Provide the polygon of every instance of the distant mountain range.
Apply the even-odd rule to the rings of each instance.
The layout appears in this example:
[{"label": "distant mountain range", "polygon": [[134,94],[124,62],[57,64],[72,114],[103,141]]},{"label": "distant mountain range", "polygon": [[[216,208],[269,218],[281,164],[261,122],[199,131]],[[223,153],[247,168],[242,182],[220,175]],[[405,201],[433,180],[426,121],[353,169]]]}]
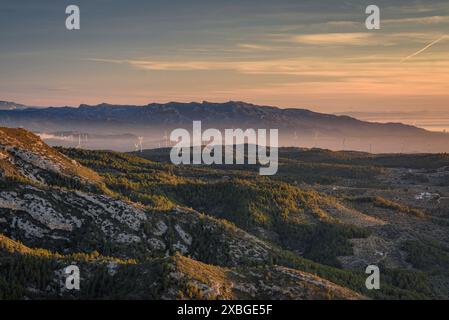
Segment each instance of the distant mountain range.
[{"label": "distant mountain range", "polygon": [[27,108],[27,106],[20,104],[19,104],[12,102],[4,101],[0,101],[0,110],[12,110],[23,109]]},{"label": "distant mountain range", "polygon": [[[336,150],[354,150],[378,153],[449,152],[449,134],[431,132],[412,126],[399,123],[375,123],[358,120],[349,116],[324,114],[304,109],[289,108],[285,109],[268,106],[260,106],[242,102],[229,101],[224,103],[201,102],[183,103],[172,102],[164,104],[152,103],[145,106],[100,104],[93,106],[83,104],[76,108],[72,107],[31,108],[13,103],[3,103],[4,107],[0,107],[0,125],[11,127],[23,127],[38,133],[53,133],[63,131],[73,131],[101,135],[131,134],[145,137],[146,147],[156,147],[167,142],[167,132],[176,128],[191,129],[193,120],[202,120],[203,129],[212,127],[220,129],[231,128],[279,128],[280,144],[286,146],[318,147]],[[130,140],[116,145],[100,144],[103,148],[122,150],[129,150],[133,148]],[[59,143],[65,139],[58,139]]]}]

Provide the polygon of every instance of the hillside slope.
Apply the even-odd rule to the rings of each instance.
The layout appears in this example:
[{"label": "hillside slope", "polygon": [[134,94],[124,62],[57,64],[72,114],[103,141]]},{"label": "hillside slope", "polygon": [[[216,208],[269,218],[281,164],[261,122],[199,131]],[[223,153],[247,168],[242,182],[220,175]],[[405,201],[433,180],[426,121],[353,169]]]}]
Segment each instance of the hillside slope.
[{"label": "hillside slope", "polygon": [[[177,254],[170,257],[141,262],[134,260],[125,260],[101,255],[96,252],[88,254],[78,253],[64,255],[41,249],[33,249],[0,234],[0,299],[40,299],[44,298],[61,299],[206,299],[291,299],[299,300],[308,299],[365,299],[362,295],[313,275],[296,270],[279,266],[227,268],[205,264]],[[70,264],[76,264],[82,272],[81,291],[70,291],[65,288],[64,268]],[[20,268],[20,272],[6,272],[12,268]]]},{"label": "hillside slope", "polygon": [[102,181],[98,174],[80,165],[75,160],[70,159],[47,145],[37,136],[23,129],[0,128],[0,175],[19,177],[29,179],[35,182],[48,183],[49,179],[58,177],[63,178],[79,180],[81,182],[93,184]]},{"label": "hillside slope", "polygon": [[[316,272],[343,283],[362,282],[361,278],[293,256],[229,223],[181,206],[174,206],[166,210],[156,210],[113,196],[111,191],[106,195],[99,188],[90,192],[54,177],[66,176],[83,181],[102,182],[101,178],[94,172],[42,143],[37,137],[23,130],[0,129],[3,155],[2,174],[0,181],[0,298],[133,298],[138,299],[183,298],[236,298],[331,299],[352,299],[363,298],[360,294],[303,271],[276,265],[274,261]],[[83,289],[79,292],[67,292],[63,287],[63,267],[74,263],[79,265],[83,273]]]}]

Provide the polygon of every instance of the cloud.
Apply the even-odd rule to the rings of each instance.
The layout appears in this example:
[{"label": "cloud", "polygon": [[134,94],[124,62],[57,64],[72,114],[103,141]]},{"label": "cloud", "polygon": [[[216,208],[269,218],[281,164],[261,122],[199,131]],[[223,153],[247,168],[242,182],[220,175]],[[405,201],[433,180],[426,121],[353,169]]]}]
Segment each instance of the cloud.
[{"label": "cloud", "polygon": [[110,59],[98,58],[88,58],[87,61],[97,62],[110,63],[119,64],[123,64],[128,63],[129,60]]},{"label": "cloud", "polygon": [[[156,71],[224,71],[226,70],[238,72],[244,74],[270,74],[293,75],[316,76],[337,76],[343,74],[337,70],[331,70],[331,64],[321,62],[313,58],[291,59],[273,59],[236,61],[216,60],[196,60],[184,61],[154,60],[138,60],[136,59],[128,60],[100,59],[92,58],[88,61],[119,64],[125,64],[141,70]],[[327,71],[320,70],[324,65]],[[315,68],[320,65],[319,69]]]},{"label": "cloud", "polygon": [[134,60],[129,60],[128,63],[132,66],[145,70],[164,71],[191,71],[214,70],[221,70],[234,69],[235,67],[232,62],[220,61],[178,61],[180,62],[172,61],[156,61]]},{"label": "cloud", "polygon": [[[273,41],[307,45],[323,47],[334,47],[339,46],[343,47],[352,46],[378,46],[385,47],[408,45],[413,42],[427,44],[429,39],[429,32],[405,32],[379,33],[371,32],[369,33],[326,33],[314,34],[292,35],[278,34]],[[348,51],[344,54],[351,53],[351,52]]]},{"label": "cloud", "polygon": [[[432,61],[431,67],[427,60],[417,60],[411,68],[405,69],[397,64],[398,56],[393,59],[388,56],[374,56],[342,60],[337,58],[324,60],[318,57],[302,58],[268,59],[236,61],[214,60],[173,61],[157,60],[126,60],[92,59],[90,60],[112,63],[123,63],[139,70],[154,71],[182,72],[187,71],[193,72],[204,71],[230,71],[245,75],[278,76],[284,76],[284,80],[295,77],[296,81],[325,83],[331,81],[345,82],[350,80],[355,82],[367,79],[371,82],[380,83],[413,82],[446,83],[448,79],[449,61],[440,58]],[[224,77],[231,77],[227,73]]]},{"label": "cloud", "polygon": [[294,42],[307,44],[314,45],[359,45],[366,44],[368,39],[369,40],[372,38],[373,34],[367,33],[323,33],[319,34],[313,34],[299,35],[293,36],[289,39]]},{"label": "cloud", "polygon": [[405,61],[410,59],[416,56],[425,51],[434,45],[438,43],[447,37],[447,35],[444,35],[439,38],[433,41],[427,45],[423,48],[406,57],[401,60],[401,62],[405,62]]},{"label": "cloud", "polygon": [[228,62],[222,61],[180,61],[148,60],[126,59],[111,59],[93,58],[89,58],[88,61],[97,62],[117,64],[126,64],[134,67],[138,69],[146,70],[161,71],[189,71],[212,70],[221,70],[232,69],[232,65]]},{"label": "cloud", "polygon": [[419,24],[433,24],[448,23],[449,21],[449,16],[428,16],[424,17],[403,18],[393,19],[388,19],[382,20],[382,23],[389,24],[401,24],[405,23],[410,24],[408,23]]},{"label": "cloud", "polygon": [[238,47],[245,50],[264,51],[270,51],[274,49],[276,49],[275,48],[265,45],[254,44],[246,43],[241,43],[243,44],[238,44]]},{"label": "cloud", "polygon": [[339,21],[331,21],[324,23],[328,26],[333,27],[339,27],[337,28],[344,27],[358,27],[362,25],[364,25],[359,21],[352,21],[346,20],[343,20]]}]

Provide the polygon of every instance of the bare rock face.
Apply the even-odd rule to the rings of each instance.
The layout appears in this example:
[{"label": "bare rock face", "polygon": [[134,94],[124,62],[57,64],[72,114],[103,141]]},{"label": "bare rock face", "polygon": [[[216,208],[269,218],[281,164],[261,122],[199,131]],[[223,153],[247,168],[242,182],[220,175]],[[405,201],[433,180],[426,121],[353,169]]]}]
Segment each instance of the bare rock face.
[{"label": "bare rock face", "polygon": [[35,182],[44,183],[48,183],[50,178],[55,176],[82,181],[90,183],[97,183],[102,180],[97,173],[78,164],[76,162],[48,146],[37,136],[23,129],[0,128],[0,169],[8,175],[13,175],[29,179]]}]

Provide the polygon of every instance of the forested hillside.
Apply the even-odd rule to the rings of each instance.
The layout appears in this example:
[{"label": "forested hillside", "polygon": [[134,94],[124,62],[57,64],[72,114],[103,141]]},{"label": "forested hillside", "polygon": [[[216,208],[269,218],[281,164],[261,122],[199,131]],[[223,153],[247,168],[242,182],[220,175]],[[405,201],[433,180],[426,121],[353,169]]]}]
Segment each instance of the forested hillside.
[{"label": "forested hillside", "polygon": [[[375,163],[335,163],[332,159],[341,156],[323,151],[320,161],[304,160],[299,150],[281,150],[280,175],[262,178],[252,167],[175,166],[161,159],[154,159],[151,151],[133,154],[75,149],[51,149],[33,135],[23,130],[1,130],[0,141],[0,298],[42,298],[201,299],[361,299],[447,298],[446,282],[449,250],[445,244],[449,222],[443,199],[447,189],[434,183],[446,174],[444,168],[431,169],[392,168]],[[82,280],[80,291],[69,291],[64,288],[64,268],[72,263],[80,266]],[[382,290],[366,290],[364,269],[370,264],[380,265],[382,276]],[[441,201],[419,200],[414,196],[425,191],[438,196]],[[427,176],[427,182],[422,182],[421,176]],[[154,151],[163,158],[163,151]]]}]

